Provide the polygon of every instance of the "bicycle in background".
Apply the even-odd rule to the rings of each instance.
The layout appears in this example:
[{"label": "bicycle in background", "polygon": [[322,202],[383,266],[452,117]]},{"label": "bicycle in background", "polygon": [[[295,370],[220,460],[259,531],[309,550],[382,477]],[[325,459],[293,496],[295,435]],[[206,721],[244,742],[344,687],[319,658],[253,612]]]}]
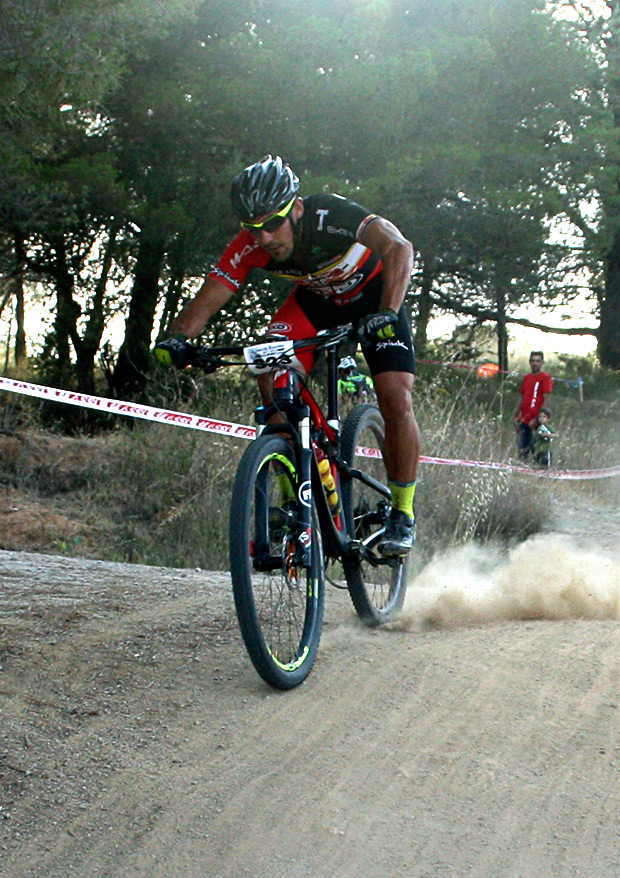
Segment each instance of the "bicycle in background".
[{"label": "bicycle in background", "polygon": [[[247,365],[254,374],[274,372],[273,403],[256,409],[257,436],[243,453],[236,475],[231,502],[229,539],[230,567],[236,612],[245,647],[259,675],[271,686],[288,690],[303,682],[311,670],[317,654],[322,629],[326,577],[326,565],[340,566],[355,610],[366,625],[373,627],[393,620],[403,604],[407,579],[407,558],[384,558],[376,551],[392,506],[381,451],[384,439],[383,417],[374,405],[362,404],[349,414],[340,430],[338,403],[338,349],[342,343],[355,337],[352,325],[327,330],[310,339],[272,341],[259,344],[194,349],[192,365],[209,373],[227,365]],[[327,357],[327,413],[323,411],[303,377],[293,368],[297,350],[325,350]]]}]

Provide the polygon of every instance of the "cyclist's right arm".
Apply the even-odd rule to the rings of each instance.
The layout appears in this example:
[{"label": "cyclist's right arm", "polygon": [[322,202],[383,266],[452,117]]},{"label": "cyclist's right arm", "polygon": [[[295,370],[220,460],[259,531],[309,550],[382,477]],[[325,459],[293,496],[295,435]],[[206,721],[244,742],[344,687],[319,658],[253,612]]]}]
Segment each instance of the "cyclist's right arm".
[{"label": "cyclist's right arm", "polygon": [[171,326],[171,333],[184,334],[189,338],[194,338],[202,331],[207,323],[216,312],[225,305],[235,292],[241,287],[250,271],[257,267],[264,267],[269,260],[269,254],[259,246],[251,233],[243,229],[227,246],[216,266],[209,274],[195,297],[177,316]]},{"label": "cyclist's right arm", "polygon": [[155,346],[153,353],[157,360],[164,365],[174,365],[181,370],[193,363],[194,348],[187,339],[193,339],[201,333],[211,316],[219,310],[229,299],[234,293],[226,285],[208,277],[193,300],[179,313],[172,323],[167,337],[160,340]]},{"label": "cyclist's right arm", "polygon": [[269,254],[258,246],[253,236],[245,230],[237,235],[225,250],[217,265],[208,275],[193,300],[187,304],[175,318],[170,327],[170,335],[156,344],[154,351],[156,357],[163,365],[173,365],[182,369],[193,362],[193,348],[187,339],[193,339],[200,334],[213,315],[222,308],[242,285],[249,272],[255,267],[264,267],[269,260]]},{"label": "cyclist's right arm", "polygon": [[184,307],[171,324],[170,331],[172,335],[182,334],[191,339],[200,334],[212,316],[224,306],[234,294],[233,290],[219,281],[209,276],[205,280],[193,300]]}]

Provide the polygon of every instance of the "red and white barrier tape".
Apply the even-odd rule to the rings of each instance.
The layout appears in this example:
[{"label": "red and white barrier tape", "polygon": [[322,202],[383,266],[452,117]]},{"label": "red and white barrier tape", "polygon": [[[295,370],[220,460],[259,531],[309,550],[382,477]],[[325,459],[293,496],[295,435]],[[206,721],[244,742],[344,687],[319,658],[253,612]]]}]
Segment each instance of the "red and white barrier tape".
[{"label": "red and white barrier tape", "polygon": [[586,480],[606,478],[620,475],[620,466],[602,469],[582,470],[553,470],[541,468],[537,469],[525,466],[491,462],[451,459],[432,457],[421,457],[420,460],[427,463],[465,467],[469,467],[525,474],[531,476],[541,477],[562,480]]},{"label": "red and white barrier tape", "polygon": [[[420,456],[420,462],[438,465],[485,469],[525,474],[530,476],[543,477],[564,480],[580,480],[604,478],[620,475],[620,466],[604,469],[575,471],[563,470],[534,469],[530,467],[495,462],[475,461],[464,459],[454,459],[424,456]],[[359,447],[355,450],[362,456],[369,457],[380,457],[380,450],[370,447]]]},{"label": "red and white barrier tape", "polygon": [[232,423],[154,407],[105,398],[14,380],[0,376],[0,389],[48,400],[120,415],[163,423],[169,423],[177,426],[251,439],[255,438],[255,428],[240,424]]},{"label": "red and white barrier tape", "polygon": [[[256,436],[255,427],[143,405],[89,395],[16,380],[0,376],[0,388],[10,392],[120,415],[251,440]],[[603,469],[574,471],[538,469],[501,463],[421,456],[420,461],[429,464],[475,468],[520,473],[532,476],[564,480],[586,480],[612,477],[620,475],[620,466]],[[377,448],[361,447],[356,450],[361,456],[376,457],[380,454]]]}]

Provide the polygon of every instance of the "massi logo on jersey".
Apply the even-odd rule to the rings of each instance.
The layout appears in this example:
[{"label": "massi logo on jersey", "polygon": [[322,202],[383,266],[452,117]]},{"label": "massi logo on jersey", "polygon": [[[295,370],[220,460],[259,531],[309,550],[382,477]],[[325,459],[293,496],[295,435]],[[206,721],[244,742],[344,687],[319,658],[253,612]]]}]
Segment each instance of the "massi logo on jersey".
[{"label": "massi logo on jersey", "polygon": [[353,238],[356,236],[349,229],[343,228],[336,228],[331,225],[327,225],[327,232],[330,234],[343,236]]},{"label": "massi logo on jersey", "polygon": [[232,267],[235,268],[239,265],[243,258],[248,255],[260,245],[256,244],[252,244],[248,243],[242,250],[236,253],[231,257],[230,262]]}]

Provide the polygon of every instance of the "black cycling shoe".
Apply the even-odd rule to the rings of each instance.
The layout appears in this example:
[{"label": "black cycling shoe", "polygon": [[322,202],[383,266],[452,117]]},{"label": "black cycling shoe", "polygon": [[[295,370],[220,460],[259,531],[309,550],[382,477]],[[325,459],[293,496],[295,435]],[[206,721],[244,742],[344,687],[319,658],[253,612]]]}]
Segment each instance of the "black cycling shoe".
[{"label": "black cycling shoe", "polygon": [[415,541],[415,520],[411,518],[401,510],[392,509],[384,532],[378,544],[378,552],[385,557],[402,557],[408,554]]}]

